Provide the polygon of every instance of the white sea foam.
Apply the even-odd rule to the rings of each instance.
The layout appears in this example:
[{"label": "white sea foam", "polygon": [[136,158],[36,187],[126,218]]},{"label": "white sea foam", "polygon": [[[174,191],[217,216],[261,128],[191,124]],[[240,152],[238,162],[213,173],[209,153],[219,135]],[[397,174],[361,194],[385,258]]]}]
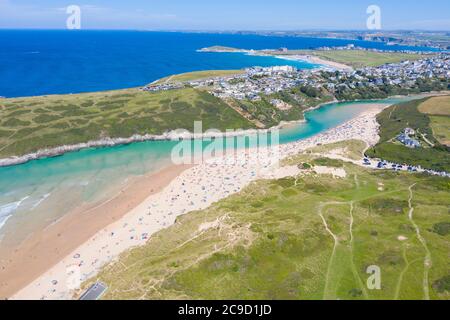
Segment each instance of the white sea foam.
[{"label": "white sea foam", "polygon": [[13,202],[0,206],[0,229],[5,225],[7,221],[12,215],[20,206],[25,200],[29,198],[29,196],[27,196],[16,202]]},{"label": "white sea foam", "polygon": [[46,194],[39,199],[36,203],[32,205],[31,210],[34,210],[36,208],[51,195],[51,193],[47,193],[49,194]]},{"label": "white sea foam", "polygon": [[12,215],[7,215],[9,216],[1,217],[0,218],[0,231],[4,225],[5,225],[7,221]]}]

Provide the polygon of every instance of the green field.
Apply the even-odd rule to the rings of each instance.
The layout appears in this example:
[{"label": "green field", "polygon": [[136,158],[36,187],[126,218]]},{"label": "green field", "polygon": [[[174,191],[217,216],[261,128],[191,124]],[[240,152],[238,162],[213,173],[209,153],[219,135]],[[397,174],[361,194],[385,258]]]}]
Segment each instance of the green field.
[{"label": "green field", "polygon": [[420,105],[419,110],[420,112],[425,113],[431,115],[437,115],[450,116],[450,96],[437,96],[439,97],[434,97],[429,99]]},{"label": "green field", "polygon": [[218,77],[232,76],[242,74],[246,71],[243,70],[210,70],[206,71],[201,71],[185,73],[171,76],[163,78],[154,83],[155,84],[169,83],[178,82],[183,82],[208,79]]},{"label": "green field", "polygon": [[408,60],[418,60],[423,58],[425,56],[418,54],[396,53],[376,52],[357,50],[332,50],[328,51],[316,50],[296,50],[294,51],[289,51],[283,54],[291,54],[312,55],[327,60],[351,66],[355,68],[368,67],[374,67],[389,63],[396,63]]},{"label": "green field", "polygon": [[[304,154],[288,160],[287,164],[303,166],[316,164],[345,168],[347,178],[335,179],[328,175],[317,175],[309,171],[297,177],[255,182],[239,193],[221,201],[204,210],[187,214],[178,218],[176,224],[155,234],[145,246],[133,249],[123,254],[119,261],[104,268],[95,280],[103,281],[109,287],[103,299],[429,299],[450,299],[450,275],[448,265],[450,250],[450,222],[448,209],[450,205],[450,185],[448,179],[419,175],[371,170],[340,161]],[[381,271],[381,290],[371,290],[366,286],[368,266],[378,266]],[[329,150],[347,148],[352,158],[361,154],[365,144],[353,142],[347,146],[343,143],[324,147]],[[323,146],[312,153],[326,151]]]},{"label": "green field", "polygon": [[430,117],[431,121],[431,125],[433,132],[433,134],[438,141],[443,145],[450,146],[450,116],[432,116]]},{"label": "green field", "polygon": [[429,99],[423,103],[419,107],[419,111],[428,114],[430,117],[431,122],[431,126],[433,133],[434,137],[443,145],[450,146],[450,96],[443,96],[441,97],[434,97]]},{"label": "green field", "polygon": [[132,89],[71,95],[57,95],[26,98],[0,99],[0,158],[30,153],[40,149],[97,140],[104,137],[130,137],[135,134],[161,134],[169,130],[182,129],[193,130],[194,121],[203,120],[203,129],[215,128],[221,130],[232,128],[248,129],[255,127],[221,100],[204,91],[188,88],[154,93],[144,92],[138,89]]},{"label": "green field", "polygon": [[[434,137],[432,117],[419,111],[421,104],[427,102],[426,98],[392,106],[378,115],[377,119],[381,126],[380,133],[381,138],[379,143],[374,147],[367,151],[367,155],[371,157],[380,158],[399,163],[405,163],[413,165],[420,165],[425,168],[445,171],[450,172],[450,152],[446,146],[442,145],[440,136]],[[422,148],[410,149],[394,140],[407,126],[417,131],[417,139],[421,142]],[[448,123],[449,119],[447,116],[445,122]],[[430,143],[435,146],[430,146]]]},{"label": "green field", "polygon": [[[312,55],[322,59],[347,65],[354,68],[371,67],[375,67],[390,63],[396,63],[408,60],[416,60],[423,59],[426,55],[410,53],[392,52],[376,52],[360,50],[294,50],[283,51],[263,50],[258,50],[262,54],[266,54],[280,56],[287,55],[285,56],[294,55]],[[211,51],[226,52],[234,52],[241,51],[241,49],[217,46],[206,48]]]}]

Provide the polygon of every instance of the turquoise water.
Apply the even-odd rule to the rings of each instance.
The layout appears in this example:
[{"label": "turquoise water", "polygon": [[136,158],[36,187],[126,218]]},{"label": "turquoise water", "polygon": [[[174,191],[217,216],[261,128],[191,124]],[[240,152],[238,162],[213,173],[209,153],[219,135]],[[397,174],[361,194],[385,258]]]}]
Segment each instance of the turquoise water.
[{"label": "turquoise water", "polygon": [[[38,227],[42,228],[56,220],[83,202],[94,203],[104,200],[107,195],[123,186],[129,178],[138,176],[156,171],[170,164],[170,157],[172,149],[178,142],[164,141],[156,142],[152,141],[112,147],[95,149],[87,149],[77,152],[69,153],[59,157],[37,160],[21,165],[10,167],[0,168],[0,227],[4,224],[0,232],[0,240],[3,236],[3,242],[16,241],[26,236]],[[308,138],[326,130],[337,126],[353,118],[362,111],[360,102],[352,103],[337,103],[329,104],[305,114],[307,122],[294,125],[280,130],[280,143],[286,143]],[[367,101],[364,103],[395,103],[409,99],[407,98],[374,101]]]}]

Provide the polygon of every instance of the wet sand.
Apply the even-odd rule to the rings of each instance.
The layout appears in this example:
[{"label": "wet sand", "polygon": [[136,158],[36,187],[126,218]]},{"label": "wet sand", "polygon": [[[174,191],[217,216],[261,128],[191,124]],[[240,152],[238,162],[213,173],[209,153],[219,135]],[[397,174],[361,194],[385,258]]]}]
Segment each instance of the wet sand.
[{"label": "wet sand", "polygon": [[150,195],[158,193],[182,172],[191,166],[171,166],[163,169],[159,172],[131,179],[121,191],[108,200],[96,205],[83,204],[78,208],[43,230],[34,234],[17,247],[0,249],[0,299],[7,298],[31,282],[60,261],[66,256],[101,230],[111,224],[119,220],[128,212],[140,204]]}]

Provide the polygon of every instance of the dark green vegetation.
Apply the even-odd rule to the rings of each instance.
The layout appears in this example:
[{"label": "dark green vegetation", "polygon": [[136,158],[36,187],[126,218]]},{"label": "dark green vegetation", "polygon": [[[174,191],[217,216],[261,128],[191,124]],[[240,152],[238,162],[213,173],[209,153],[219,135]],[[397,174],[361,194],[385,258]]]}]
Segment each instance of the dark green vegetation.
[{"label": "dark green vegetation", "polygon": [[322,157],[324,158],[318,158],[313,160],[312,164],[318,166],[324,166],[338,168],[342,167],[342,161],[328,158]]},{"label": "dark green vegetation", "polygon": [[[349,87],[347,83],[358,83],[356,76],[350,75],[352,76],[341,77],[336,86],[336,90],[334,94],[337,99],[342,101],[349,100],[347,101],[366,99],[382,99],[387,98],[390,96],[416,94],[426,92],[447,90],[449,85],[449,81],[445,79],[418,79],[413,82],[410,87],[406,87],[403,85],[387,84],[383,79],[385,85],[377,86],[359,86]],[[337,72],[322,72],[322,76],[326,79],[337,76]],[[373,82],[377,80],[376,78],[368,78]],[[356,71],[356,75],[360,75],[362,71]]]},{"label": "dark green vegetation", "polygon": [[440,235],[445,236],[450,234],[450,222],[443,222],[433,225],[433,232],[434,232]]},{"label": "dark green vegetation", "polygon": [[[373,171],[348,163],[340,162],[347,174],[346,178],[334,179],[329,175],[316,175],[311,170],[297,177],[255,182],[239,193],[221,201],[206,209],[179,217],[174,225],[155,234],[145,246],[124,253],[118,262],[106,267],[96,279],[105,282],[109,287],[104,299],[425,299],[450,299],[448,259],[450,252],[450,236],[432,232],[436,223],[449,222],[450,190],[448,179],[384,171]],[[369,290],[366,285],[368,277],[367,268],[373,264],[381,268],[381,290]],[[303,154],[288,161],[290,165],[319,162],[324,163],[323,157]],[[430,252],[430,265],[424,264],[426,252]],[[426,243],[419,242],[418,231]],[[407,217],[413,208],[412,221]]]},{"label": "dark green vegetation", "polygon": [[[379,144],[367,151],[367,155],[371,157],[380,158],[399,163],[405,163],[413,165],[419,165],[424,168],[450,172],[450,148],[442,144],[434,137],[431,125],[430,115],[420,112],[418,108],[426,99],[422,99],[396,105],[389,108],[380,113],[377,119],[381,126],[380,134],[381,138]],[[416,138],[421,142],[422,148],[410,149],[396,141],[395,139],[407,126],[417,131]]]},{"label": "dark green vegetation", "polygon": [[[247,118],[255,123],[260,124],[260,127],[272,127],[277,125],[284,121],[293,121],[302,120],[304,111],[310,108],[318,106],[320,104],[333,101],[334,97],[324,89],[320,90],[310,87],[297,87],[289,90],[270,95],[260,95],[260,101],[242,100],[233,100],[230,104],[239,110],[240,113],[246,115]],[[291,106],[291,108],[287,110],[281,110],[271,104],[271,100],[277,99]]]},{"label": "dark green vegetation", "polygon": [[434,282],[433,287],[433,289],[440,293],[450,292],[450,275],[448,275]]},{"label": "dark green vegetation", "polygon": [[246,129],[255,127],[221,100],[204,91],[187,88],[185,89],[154,93],[144,92],[137,89],[133,89],[72,95],[62,95],[9,99],[0,99],[0,158],[30,153],[41,149],[96,140],[106,137],[130,137],[135,134],[151,134],[158,135],[173,129],[181,129],[193,130],[194,121],[203,120],[203,129],[215,128],[222,130],[229,128],[239,128]]}]

